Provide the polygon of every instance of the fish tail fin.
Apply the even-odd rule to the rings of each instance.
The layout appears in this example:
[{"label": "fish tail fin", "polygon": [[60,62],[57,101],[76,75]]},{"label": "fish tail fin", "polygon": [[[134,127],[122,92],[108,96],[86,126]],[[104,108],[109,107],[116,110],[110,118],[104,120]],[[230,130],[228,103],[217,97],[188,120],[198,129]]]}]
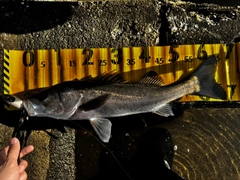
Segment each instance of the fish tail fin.
[{"label": "fish tail fin", "polygon": [[199,66],[190,77],[190,78],[197,77],[199,84],[200,88],[199,91],[193,94],[205,96],[213,98],[224,99],[225,101],[226,97],[226,93],[224,89],[218,84],[216,82],[214,78],[216,68],[217,60],[216,62],[216,57],[213,55],[212,55]]}]

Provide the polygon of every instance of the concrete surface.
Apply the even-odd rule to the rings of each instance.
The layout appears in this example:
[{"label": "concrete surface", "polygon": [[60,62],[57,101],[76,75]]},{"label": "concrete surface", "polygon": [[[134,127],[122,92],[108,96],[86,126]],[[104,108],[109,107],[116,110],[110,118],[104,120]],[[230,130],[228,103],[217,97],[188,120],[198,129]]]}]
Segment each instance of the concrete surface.
[{"label": "concrete surface", "polygon": [[[28,144],[34,144],[35,152],[25,158],[29,161],[28,175],[30,179],[82,179],[99,179],[99,177],[107,177],[113,179],[127,179],[125,175],[111,154],[107,151],[106,147],[112,151],[118,160],[126,170],[130,169],[129,165],[136,151],[140,135],[147,129],[154,127],[165,127],[171,134],[173,139],[175,152],[173,170],[187,179],[239,179],[239,148],[238,133],[240,111],[236,108],[197,108],[194,104],[180,106],[175,109],[176,113],[175,117],[168,119],[149,114],[143,115],[148,125],[146,129],[139,116],[112,119],[113,126],[111,142],[104,145],[89,133],[95,135],[88,122],[67,122],[41,118],[31,118],[25,128],[33,130],[28,140]],[[204,43],[227,43],[238,40],[240,29],[238,4],[229,4],[233,7],[221,7],[211,4],[177,3],[165,3],[154,0],[136,1],[113,1],[74,3],[32,3],[28,2],[20,3],[1,3],[0,10],[0,37],[1,53],[3,49],[38,49],[86,47],[112,47],[181,44]],[[4,147],[8,142],[11,136],[12,130],[19,116],[19,112],[8,112],[1,108],[1,126],[0,147]],[[58,138],[51,137],[44,132],[45,128]]]}]

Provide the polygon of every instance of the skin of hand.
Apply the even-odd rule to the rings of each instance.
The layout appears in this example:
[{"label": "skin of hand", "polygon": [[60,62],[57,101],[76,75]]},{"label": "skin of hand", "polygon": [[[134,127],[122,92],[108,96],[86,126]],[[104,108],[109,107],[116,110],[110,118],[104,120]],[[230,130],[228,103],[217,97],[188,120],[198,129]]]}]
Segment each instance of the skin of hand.
[{"label": "skin of hand", "polygon": [[0,150],[0,180],[26,180],[27,178],[27,174],[25,170],[26,169],[28,165],[27,161],[21,159],[20,163],[18,165],[18,156],[20,155],[20,159],[21,158],[34,150],[34,147],[30,145],[23,148],[20,153],[20,143],[18,139],[16,138],[12,138],[9,146],[5,147],[1,152]]}]

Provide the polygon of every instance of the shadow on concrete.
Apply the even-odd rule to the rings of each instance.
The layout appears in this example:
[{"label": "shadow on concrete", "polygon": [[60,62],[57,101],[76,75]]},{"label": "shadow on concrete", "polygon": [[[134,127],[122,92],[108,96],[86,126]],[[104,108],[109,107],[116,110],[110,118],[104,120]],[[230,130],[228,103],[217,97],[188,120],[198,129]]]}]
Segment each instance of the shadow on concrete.
[{"label": "shadow on concrete", "polygon": [[[146,143],[146,139],[152,139],[148,137],[153,132],[157,132],[153,129],[156,129],[161,134],[161,130],[165,123],[169,123],[179,116],[181,116],[183,112],[182,109],[178,109],[172,108],[175,116],[167,118],[159,116],[155,114],[149,113],[138,115],[134,115],[116,118],[111,118],[112,126],[112,136],[109,142],[103,145],[99,145],[99,141],[92,140],[84,141],[80,133],[76,137],[75,151],[76,173],[76,179],[87,179],[91,180],[106,179],[131,179],[127,176],[129,176],[134,179],[142,179],[138,176],[146,175],[150,178],[149,174],[152,168],[148,168],[147,161],[148,157],[143,155],[150,154],[145,152],[149,149],[151,150],[156,149],[149,147]],[[157,172],[161,177],[165,174],[169,176],[174,176],[177,174],[167,171],[162,163],[162,159],[156,167],[160,168],[160,170],[151,175],[155,176]],[[98,162],[91,163],[91,161],[83,162],[83,158],[87,159],[93,157],[95,153],[97,155],[99,151],[98,157],[93,159]],[[168,158],[171,166],[172,159],[172,155],[168,153]],[[87,152],[93,155],[88,155],[82,152]],[[91,146],[96,148],[86,149]],[[162,170],[162,174],[158,172]],[[138,160],[142,161],[141,164]],[[145,122],[147,126],[145,128]],[[140,166],[142,168],[140,171]],[[171,144],[171,148],[173,148]],[[142,147],[147,146],[144,148]]]},{"label": "shadow on concrete", "polygon": [[173,160],[173,146],[171,136],[167,130],[163,128],[159,127],[153,127],[151,128],[147,128],[139,134],[139,137],[134,139],[137,141],[135,146],[131,151],[131,157],[125,158],[122,157],[118,154],[122,154],[126,152],[119,144],[110,145],[110,149],[117,155],[116,157],[123,168],[121,169],[120,165],[115,162],[113,162],[113,158],[107,154],[103,150],[100,155],[99,162],[99,174],[90,180],[107,179],[114,179],[118,180],[125,179],[170,179],[175,180],[182,179],[177,174],[170,170],[165,166],[164,159],[171,167]]},{"label": "shadow on concrete", "polygon": [[159,35],[160,40],[159,45],[162,46],[171,44],[171,42],[169,42],[171,34],[171,31],[169,27],[170,25],[166,15],[167,13],[168,10],[169,12],[169,7],[165,5],[164,4],[161,8],[160,13],[161,22],[161,26],[159,30]]},{"label": "shadow on concrete", "polygon": [[70,3],[48,2],[10,2],[4,3],[6,2],[0,2],[0,32],[5,33],[21,34],[39,31],[51,28],[64,23],[72,16],[72,6],[76,4]]}]

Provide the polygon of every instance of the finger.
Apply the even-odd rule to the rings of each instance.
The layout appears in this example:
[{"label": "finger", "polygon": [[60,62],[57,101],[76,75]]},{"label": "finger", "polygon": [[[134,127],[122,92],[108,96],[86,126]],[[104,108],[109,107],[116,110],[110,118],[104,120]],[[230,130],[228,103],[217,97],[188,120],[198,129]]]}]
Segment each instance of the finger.
[{"label": "finger", "polygon": [[28,162],[25,160],[21,160],[20,164],[19,165],[19,173],[22,174],[20,173],[24,172],[28,165]]},{"label": "finger", "polygon": [[20,158],[21,158],[30,153],[34,150],[34,147],[31,145],[25,147],[21,150],[20,154]]},{"label": "finger", "polygon": [[2,165],[6,159],[9,148],[9,146],[6,147],[0,151],[0,165]]},{"label": "finger", "polygon": [[27,180],[27,174],[25,170],[24,172],[20,174],[20,180]]},{"label": "finger", "polygon": [[16,138],[12,138],[10,144],[8,154],[6,159],[9,160],[13,160],[17,162],[17,161],[19,155],[20,149],[20,144],[18,139]]},{"label": "finger", "polygon": [[2,156],[3,155],[7,156],[8,150],[9,150],[9,146],[7,146],[2,150],[1,151],[0,155]]}]

